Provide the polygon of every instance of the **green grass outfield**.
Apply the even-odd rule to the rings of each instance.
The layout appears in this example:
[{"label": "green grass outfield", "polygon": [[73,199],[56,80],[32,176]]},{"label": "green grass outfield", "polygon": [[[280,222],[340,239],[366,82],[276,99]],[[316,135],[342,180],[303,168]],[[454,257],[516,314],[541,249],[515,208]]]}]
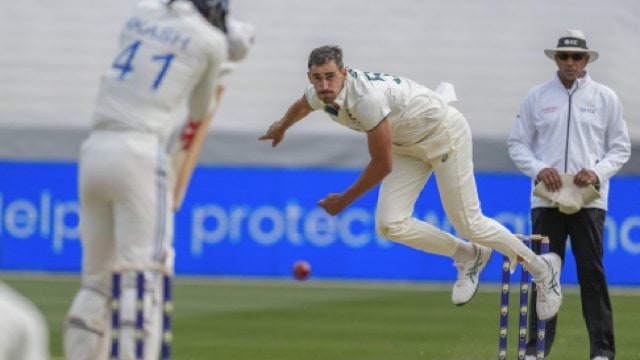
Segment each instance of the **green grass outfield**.
[{"label": "green grass outfield", "polygon": [[[499,291],[498,284],[481,284],[481,289],[472,302],[459,309],[450,302],[450,284],[356,282],[275,280],[196,278],[177,277],[174,287],[175,308],[173,320],[174,339],[173,360],[315,360],[336,360],[493,359],[497,358]],[[44,313],[50,326],[52,359],[62,359],[61,341],[63,317],[79,284],[77,276],[2,274],[0,278],[31,299]],[[565,287],[565,300],[559,317],[559,330],[551,359],[584,360],[589,358],[587,336],[581,313],[577,289]],[[640,359],[640,343],[636,334],[640,327],[640,290],[612,289],[618,359]],[[509,334],[509,357],[514,359],[517,346],[517,298],[515,293],[511,300],[511,330]],[[517,291],[515,276],[511,291]]]}]

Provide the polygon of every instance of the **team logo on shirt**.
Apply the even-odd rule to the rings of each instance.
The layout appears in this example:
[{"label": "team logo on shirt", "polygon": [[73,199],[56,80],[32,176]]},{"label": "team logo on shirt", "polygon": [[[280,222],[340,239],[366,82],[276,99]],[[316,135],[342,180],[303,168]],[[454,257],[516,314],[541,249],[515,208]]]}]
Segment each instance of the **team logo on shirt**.
[{"label": "team logo on shirt", "polygon": [[338,110],[330,105],[326,104],[324,107],[324,111],[330,115],[334,116],[338,116]]},{"label": "team logo on shirt", "polygon": [[443,156],[442,154],[441,161],[442,163],[446,162],[448,159],[448,154],[444,154]]}]

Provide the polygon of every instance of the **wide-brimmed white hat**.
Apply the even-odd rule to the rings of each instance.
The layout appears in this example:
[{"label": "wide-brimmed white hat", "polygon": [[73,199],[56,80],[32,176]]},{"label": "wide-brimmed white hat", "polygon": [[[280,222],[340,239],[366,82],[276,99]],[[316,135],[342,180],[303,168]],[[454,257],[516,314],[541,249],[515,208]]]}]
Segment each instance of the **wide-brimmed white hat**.
[{"label": "wide-brimmed white hat", "polygon": [[566,32],[558,39],[557,48],[545,49],[544,52],[549,59],[555,60],[555,54],[558,52],[586,52],[589,56],[589,63],[596,61],[599,56],[598,52],[594,50],[590,50],[587,46],[586,38],[584,34],[581,30],[566,30]]}]

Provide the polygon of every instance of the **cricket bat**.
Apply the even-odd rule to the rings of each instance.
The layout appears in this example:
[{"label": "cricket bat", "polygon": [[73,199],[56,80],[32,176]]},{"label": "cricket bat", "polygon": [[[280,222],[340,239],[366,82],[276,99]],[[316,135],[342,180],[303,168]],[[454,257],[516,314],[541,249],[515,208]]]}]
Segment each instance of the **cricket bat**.
[{"label": "cricket bat", "polygon": [[[174,213],[178,211],[182,204],[194,170],[197,164],[203,145],[206,140],[208,134],[208,130],[214,116],[212,113],[198,128],[194,136],[190,147],[185,150],[181,148],[172,156],[172,166],[176,175],[173,196],[173,207]],[[224,89],[223,85],[219,85],[216,90],[215,99],[216,103],[214,111],[218,108]]]}]

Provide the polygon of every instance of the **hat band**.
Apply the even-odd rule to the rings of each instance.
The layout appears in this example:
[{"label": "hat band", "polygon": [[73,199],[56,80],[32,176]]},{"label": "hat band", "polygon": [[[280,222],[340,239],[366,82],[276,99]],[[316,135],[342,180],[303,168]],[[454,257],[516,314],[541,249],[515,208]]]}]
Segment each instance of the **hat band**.
[{"label": "hat band", "polygon": [[581,48],[586,50],[588,49],[587,47],[586,40],[572,37],[559,38],[557,48],[570,47],[576,47]]}]

